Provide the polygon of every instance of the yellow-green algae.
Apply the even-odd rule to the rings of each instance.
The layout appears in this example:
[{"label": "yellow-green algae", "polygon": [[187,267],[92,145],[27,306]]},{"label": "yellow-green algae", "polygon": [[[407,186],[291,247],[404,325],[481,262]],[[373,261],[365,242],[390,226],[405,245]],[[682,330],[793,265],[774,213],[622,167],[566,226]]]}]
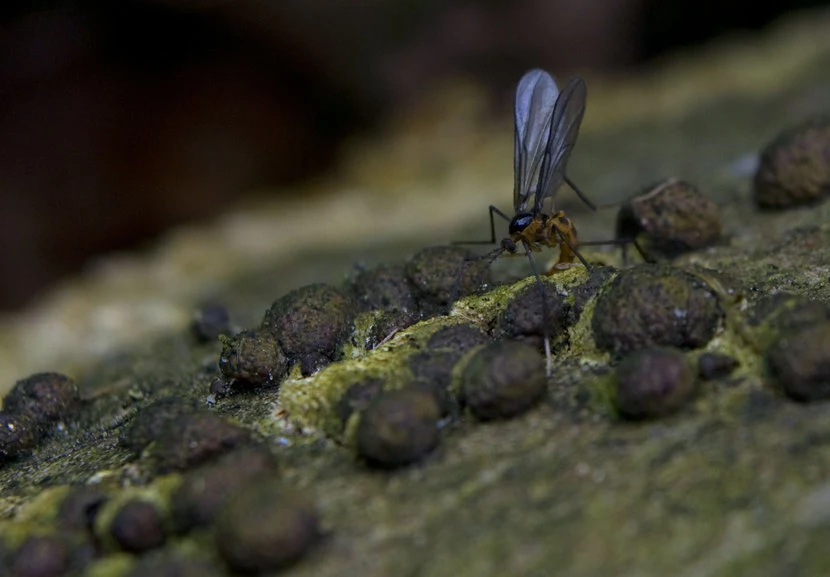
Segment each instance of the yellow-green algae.
[{"label": "yellow-green algae", "polygon": [[[465,298],[455,302],[449,315],[431,317],[398,332],[386,342],[372,350],[360,350],[356,347],[347,348],[345,358],[308,377],[301,377],[296,370],[280,385],[279,404],[285,414],[280,416],[307,432],[319,431],[333,438],[339,438],[343,427],[335,411],[338,402],[349,385],[365,378],[381,378],[388,389],[400,388],[412,379],[407,364],[409,356],[425,345],[430,336],[440,329],[461,322],[471,323],[486,331],[495,323],[498,316],[517,293],[537,280],[532,275],[513,284],[496,287],[483,295]],[[573,301],[573,290],[586,280],[588,274],[582,266],[576,266],[543,279],[554,286],[560,294]],[[369,330],[373,317],[371,313],[358,318],[355,335],[351,342],[365,342],[363,335]]]}]

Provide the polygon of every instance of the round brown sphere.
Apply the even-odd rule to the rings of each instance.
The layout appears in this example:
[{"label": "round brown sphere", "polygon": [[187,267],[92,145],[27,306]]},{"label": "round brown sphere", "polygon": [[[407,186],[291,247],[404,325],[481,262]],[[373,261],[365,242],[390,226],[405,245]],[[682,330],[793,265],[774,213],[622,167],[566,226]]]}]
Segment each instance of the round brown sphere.
[{"label": "round brown sphere", "polygon": [[687,402],[694,390],[694,371],[681,351],[665,348],[649,348],[629,354],[618,366],[616,378],[616,404],[621,415],[628,418],[637,419],[657,417],[675,412]]},{"label": "round brown sphere", "polygon": [[17,382],[3,400],[3,410],[15,413],[25,413],[34,419],[38,426],[42,426],[65,417],[73,408],[79,400],[79,392],[77,386],[73,380],[66,376],[58,373],[37,373]]},{"label": "round brown sphere", "polygon": [[754,194],[756,202],[762,208],[779,209],[816,202],[827,195],[830,190],[830,117],[817,117],[784,131],[765,147],[761,154],[759,166],[754,178]]},{"label": "round brown sphere", "polygon": [[375,397],[361,414],[356,434],[358,453],[368,464],[383,468],[391,468],[411,464],[421,459],[438,445],[439,439],[438,421],[441,419],[442,411],[435,394],[420,387],[408,387],[404,389],[382,392]]},{"label": "round brown sphere", "polygon": [[167,537],[162,516],[156,506],[149,502],[137,499],[133,499],[125,503],[116,514],[109,527],[109,532],[113,539],[123,550],[133,553],[140,553],[160,547],[165,543]]},{"label": "round brown sphere", "polygon": [[525,412],[542,399],[546,389],[545,360],[538,350],[526,344],[514,341],[501,341],[481,347],[466,364],[461,375],[461,391],[462,401],[476,418],[483,420],[512,418]]},{"label": "round brown sphere", "polygon": [[224,505],[216,521],[215,543],[220,555],[232,570],[244,573],[260,573],[282,569],[296,562],[319,540],[321,533],[317,513],[309,500],[292,490],[284,487],[272,479],[263,479],[244,488]]},{"label": "round brown sphere", "polygon": [[722,225],[720,211],[716,204],[700,193],[696,187],[685,181],[673,178],[661,182],[627,202],[620,210],[617,217],[617,238],[637,238],[641,245],[647,252],[669,257],[708,246],[720,239]]},{"label": "round brown sphere", "polygon": [[830,398],[830,321],[821,321],[814,325],[800,328],[784,333],[766,352],[766,362],[771,378],[779,386],[792,398],[802,401],[812,401]]},{"label": "round brown sphere", "polygon": [[485,260],[475,258],[474,254],[466,249],[454,246],[438,246],[423,249],[414,255],[406,266],[406,272],[410,281],[414,286],[422,309],[438,311],[447,307],[452,299],[472,294],[483,286],[491,282],[490,268]]},{"label": "round brown sphere", "polygon": [[219,367],[222,374],[226,379],[231,379],[254,385],[278,384],[287,371],[288,362],[281,348],[277,338],[270,330],[262,329],[244,331],[232,337],[219,337],[223,345],[219,360]]},{"label": "round brown sphere", "polygon": [[592,330],[597,346],[616,355],[622,356],[629,352],[652,346],[671,346],[681,348],[695,348],[703,346],[713,337],[722,316],[722,312],[717,297],[707,284],[693,275],[682,270],[664,265],[643,264],[621,272],[602,291],[597,298],[592,321]]},{"label": "round brown sphere", "polygon": [[350,293],[326,284],[312,284],[297,289],[276,300],[266,313],[263,323],[263,328],[273,333],[291,363],[300,363],[304,375],[309,374],[324,364],[335,359],[338,347],[351,332],[353,318],[357,312],[358,306]]}]

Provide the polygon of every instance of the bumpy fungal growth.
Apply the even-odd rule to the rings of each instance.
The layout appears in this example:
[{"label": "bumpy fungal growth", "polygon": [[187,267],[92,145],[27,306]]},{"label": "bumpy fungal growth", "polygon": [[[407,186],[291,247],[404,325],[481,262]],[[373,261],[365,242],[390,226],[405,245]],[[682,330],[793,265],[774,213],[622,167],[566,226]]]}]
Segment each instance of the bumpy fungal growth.
[{"label": "bumpy fungal growth", "polygon": [[817,117],[784,131],[765,147],[761,154],[760,163],[754,178],[754,194],[756,203],[762,208],[779,209],[815,202],[826,196],[830,188],[830,117]]},{"label": "bumpy fungal growth", "polygon": [[126,433],[119,440],[120,444],[130,450],[136,455],[140,454],[144,448],[159,437],[164,429],[169,423],[193,412],[196,408],[193,403],[177,397],[164,397],[140,409],[133,419]]},{"label": "bumpy fungal growth", "polygon": [[694,373],[689,363],[681,351],[665,348],[648,348],[629,354],[618,366],[615,383],[615,396],[617,408],[622,416],[634,419],[640,419],[657,417],[675,412],[687,402],[694,390]]},{"label": "bumpy fungal growth", "polygon": [[427,340],[427,347],[430,349],[446,349],[464,352],[478,345],[486,343],[489,339],[486,333],[474,325],[461,323],[441,328],[436,332]]},{"label": "bumpy fungal growth", "polygon": [[[527,284],[508,304],[500,316],[498,327],[501,334],[511,339],[522,341],[539,349],[543,348],[543,340],[545,336],[544,323],[547,323],[547,334],[554,348],[567,342],[567,327],[571,319],[569,312],[570,307],[554,285],[544,282],[540,287],[539,283]],[[543,303],[542,288],[545,294]]]},{"label": "bumpy fungal growth", "polygon": [[545,362],[541,354],[534,347],[515,341],[503,341],[484,346],[477,350],[465,365],[461,377],[461,400],[475,417],[481,420],[502,419],[515,417],[525,412],[535,405],[544,395],[546,388]]},{"label": "bumpy fungal growth", "polygon": [[38,373],[17,382],[3,400],[3,409],[9,412],[29,415],[40,428],[45,428],[50,424],[64,417],[75,407],[79,400],[79,392],[77,386],[73,380],[66,376],[58,373]]},{"label": "bumpy fungal growth", "polygon": [[766,354],[767,366],[772,380],[792,398],[802,401],[812,401],[830,398],[830,325],[830,321],[823,321],[812,325],[785,332],[768,350]]},{"label": "bumpy fungal growth", "polygon": [[422,309],[429,311],[441,311],[446,309],[451,299],[472,294],[483,286],[491,283],[491,273],[487,262],[476,258],[472,252],[463,248],[450,246],[437,246],[423,249],[414,255],[406,266],[406,272],[409,279],[414,286]]},{"label": "bumpy fungal growth", "polygon": [[710,245],[720,239],[721,229],[721,221],[720,212],[716,204],[700,193],[696,187],[685,181],[672,178],[651,187],[646,191],[628,201],[620,210],[617,217],[617,237],[623,239],[635,239],[647,254],[670,257]]},{"label": "bumpy fungal growth", "polygon": [[407,277],[405,267],[401,265],[381,265],[374,268],[359,272],[352,285],[357,300],[366,309],[398,310],[408,312],[417,312],[418,305],[413,286]]},{"label": "bumpy fungal growth", "polygon": [[592,323],[593,336],[598,347],[620,356],[636,350],[652,346],[672,346],[682,348],[695,348],[703,346],[713,337],[723,313],[716,296],[704,282],[690,273],[670,266],[643,264],[622,272],[610,282],[597,298]]},{"label": "bumpy fungal growth", "polygon": [[443,414],[434,394],[416,386],[402,389],[384,392],[376,396],[361,414],[356,433],[357,449],[358,453],[368,464],[383,468],[392,468],[411,464],[417,462],[436,447],[439,441],[438,422]]},{"label": "bumpy fungal growth", "polygon": [[248,441],[250,436],[247,430],[231,423],[211,413],[201,411],[192,413],[166,423],[155,443],[153,453],[158,471],[163,473],[176,470],[185,470],[202,463]]},{"label": "bumpy fungal growth", "polygon": [[219,368],[225,378],[253,385],[278,384],[287,371],[288,361],[282,350],[277,338],[272,331],[264,329],[257,329],[244,331],[232,337],[220,337],[223,346],[219,361]]},{"label": "bumpy fungal growth", "polygon": [[109,533],[118,546],[125,551],[133,553],[141,553],[161,547],[166,541],[166,534],[164,520],[159,510],[152,503],[139,499],[131,499],[122,505],[111,521],[109,528]]},{"label": "bumpy fungal growth", "polygon": [[32,448],[37,444],[38,437],[37,432],[37,428],[32,418],[24,414],[15,414],[4,411],[0,411],[0,463],[15,458],[23,452]]},{"label": "bumpy fungal growth", "polygon": [[384,381],[378,378],[369,377],[353,383],[347,388],[335,406],[335,411],[344,426],[353,413],[361,411],[366,408],[373,399],[383,391]]},{"label": "bumpy fungal growth", "polygon": [[304,375],[310,374],[336,358],[338,348],[351,331],[351,325],[357,310],[356,303],[349,293],[329,285],[321,284],[312,284],[294,290],[277,300],[266,313],[263,323],[263,328],[269,330],[277,339],[290,363],[299,363]]},{"label": "bumpy fungal growth", "polygon": [[272,479],[266,478],[245,487],[223,506],[216,521],[215,544],[220,556],[231,569],[243,573],[264,573],[286,568],[299,560],[322,537],[318,516],[312,503],[303,495],[283,486]]},{"label": "bumpy fungal growth", "polygon": [[196,526],[205,526],[211,523],[225,503],[245,485],[260,477],[274,474],[277,470],[277,460],[266,446],[243,446],[223,455],[216,460],[192,470],[187,473],[181,485],[174,491],[171,501],[172,515],[176,530],[180,532],[185,532]]}]

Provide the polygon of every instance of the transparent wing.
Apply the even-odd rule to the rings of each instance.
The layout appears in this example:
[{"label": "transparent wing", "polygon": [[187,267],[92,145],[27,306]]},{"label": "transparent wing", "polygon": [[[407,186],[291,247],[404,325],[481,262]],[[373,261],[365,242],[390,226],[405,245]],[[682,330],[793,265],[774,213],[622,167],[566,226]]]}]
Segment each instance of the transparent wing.
[{"label": "transparent wing", "polygon": [[550,121],[558,94],[558,89],[552,77],[546,71],[535,69],[526,73],[521,79],[517,87],[514,114],[515,123],[514,138],[514,211],[525,211],[531,194],[530,186],[539,168],[549,136]]},{"label": "transparent wing", "polygon": [[575,143],[584,113],[587,94],[586,84],[582,78],[575,77],[570,79],[556,101],[551,119],[549,137],[540,168],[534,204],[534,211],[538,212],[542,211],[545,199],[554,197],[556,192],[565,179],[566,166]]}]

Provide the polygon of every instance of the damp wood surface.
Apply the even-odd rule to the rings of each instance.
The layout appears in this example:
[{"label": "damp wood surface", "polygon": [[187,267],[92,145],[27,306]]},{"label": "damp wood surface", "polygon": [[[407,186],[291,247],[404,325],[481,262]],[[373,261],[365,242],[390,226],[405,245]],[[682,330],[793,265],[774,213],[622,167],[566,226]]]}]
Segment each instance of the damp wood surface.
[{"label": "damp wood surface", "polygon": [[[622,422],[602,406],[602,374],[591,369],[605,362],[578,324],[571,331],[572,350],[559,361],[542,405],[513,420],[481,424],[467,418],[444,432],[440,447],[419,465],[391,472],[370,470],[356,462],[348,440],[326,433],[326,423],[312,414],[283,415],[278,390],[236,395],[219,401],[212,411],[248,428],[274,448],[283,481],[303,491],[316,503],[327,538],[284,575],[569,576],[608,574],[645,575],[817,575],[830,568],[826,542],[830,532],[830,405],[794,403],[765,382],[763,362],[739,329],[726,322],[706,350],[731,353],[743,363],[728,384],[704,385],[692,403],[675,415],[643,423]],[[487,235],[487,204],[510,209],[512,140],[509,123],[481,124],[482,104],[472,87],[436,96],[436,102],[390,128],[385,141],[356,144],[337,174],[308,188],[309,202],[292,206],[259,199],[208,227],[173,232],[153,253],[107,259],[97,271],[66,285],[36,307],[4,322],[0,343],[3,388],[34,371],[62,370],[77,378],[81,394],[91,406],[84,429],[53,436],[35,455],[0,467],[0,534],[14,543],[50,525],[62,486],[91,480],[129,494],[143,492],[163,499],[180,480],[177,473],[157,477],[146,487],[118,439],[132,415],[132,403],[173,395],[204,404],[221,347],[216,343],[195,345],[186,328],[195,305],[208,297],[223,301],[243,328],[257,325],[271,302],[293,288],[313,282],[341,282],[357,262],[400,262],[421,247]],[[786,292],[830,305],[830,202],[782,211],[760,211],[753,205],[748,162],[781,130],[826,109],[830,96],[829,17],[812,15],[736,45],[719,45],[702,59],[687,58],[621,83],[589,79],[586,124],[569,166],[569,176],[599,204],[619,201],[668,176],[689,180],[722,209],[723,241],[673,260],[675,267],[707,267],[735,277],[747,301]],[[615,209],[591,213],[564,187],[557,201],[576,223],[583,241],[612,237]],[[332,225],[298,249],[297,234],[323,215],[332,215]],[[199,535],[172,539],[167,547],[209,556]],[[517,257],[495,265],[501,276],[527,274],[526,262]],[[108,560],[96,566],[94,575],[121,575],[130,562]],[[590,255],[619,266],[619,252],[609,249]],[[456,306],[456,316],[474,317],[475,299]],[[582,274],[569,271],[565,284]]]}]

